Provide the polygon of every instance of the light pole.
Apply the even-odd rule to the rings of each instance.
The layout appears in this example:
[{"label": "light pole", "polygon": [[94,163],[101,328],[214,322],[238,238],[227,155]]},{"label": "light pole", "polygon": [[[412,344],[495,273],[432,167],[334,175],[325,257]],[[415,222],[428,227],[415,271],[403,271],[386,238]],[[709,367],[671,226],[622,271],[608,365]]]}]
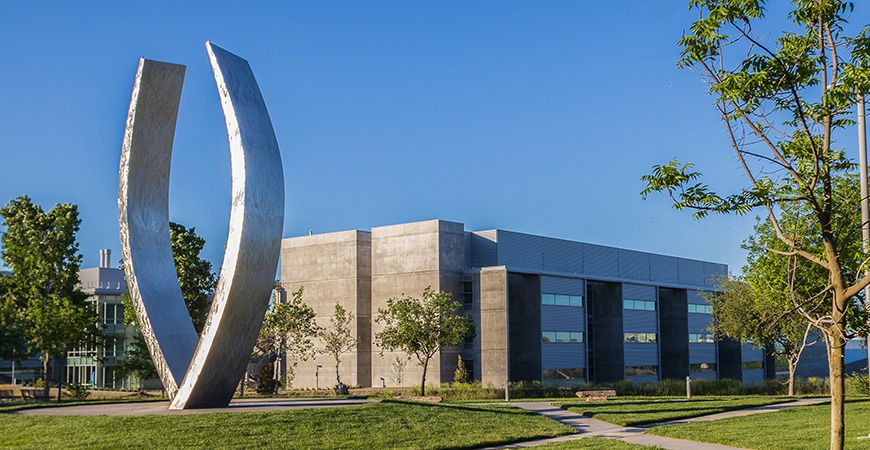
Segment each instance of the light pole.
[{"label": "light pole", "polygon": [[316,390],[320,389],[319,388],[319,368],[323,367],[321,366],[323,365],[316,365],[315,373],[316,385]]},{"label": "light pole", "polygon": [[[861,200],[862,234],[863,251],[866,253],[870,247],[870,201],[868,201],[868,183],[867,147],[866,136],[866,112],[863,92],[859,93],[857,101],[857,116],[859,139],[859,168]],[[865,297],[864,301],[865,311],[870,311],[870,286],[864,288]],[[866,337],[866,348],[868,352],[868,370],[870,370],[870,332]],[[870,318],[868,318],[868,326],[870,326]]]}]

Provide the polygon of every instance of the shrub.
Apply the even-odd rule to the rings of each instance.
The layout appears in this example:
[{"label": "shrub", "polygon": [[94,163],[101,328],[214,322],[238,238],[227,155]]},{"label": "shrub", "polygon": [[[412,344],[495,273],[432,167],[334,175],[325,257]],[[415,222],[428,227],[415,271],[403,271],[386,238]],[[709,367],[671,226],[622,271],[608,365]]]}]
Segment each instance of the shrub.
[{"label": "shrub", "polygon": [[686,391],[686,384],[685,380],[673,379],[663,379],[658,383],[655,395],[662,396],[678,396],[685,395]]},{"label": "shrub", "polygon": [[265,365],[261,368],[259,383],[256,389],[256,392],[261,395],[270,395],[275,393],[276,381],[274,378],[274,364],[270,362]]},{"label": "shrub", "polygon": [[870,386],[868,386],[868,376],[866,369],[859,372],[853,372],[846,380],[846,387],[848,395],[855,395],[868,396],[870,393]]},{"label": "shrub", "polygon": [[700,379],[692,381],[692,395],[741,395],[743,392],[743,386],[740,381],[731,379]]},{"label": "shrub", "polygon": [[74,400],[83,400],[87,398],[90,394],[88,391],[88,386],[78,383],[69,384],[67,388],[69,397]]},{"label": "shrub", "polygon": [[795,393],[799,395],[827,395],[830,393],[829,386],[829,380],[826,378],[811,377],[806,379],[796,378],[795,383]]}]

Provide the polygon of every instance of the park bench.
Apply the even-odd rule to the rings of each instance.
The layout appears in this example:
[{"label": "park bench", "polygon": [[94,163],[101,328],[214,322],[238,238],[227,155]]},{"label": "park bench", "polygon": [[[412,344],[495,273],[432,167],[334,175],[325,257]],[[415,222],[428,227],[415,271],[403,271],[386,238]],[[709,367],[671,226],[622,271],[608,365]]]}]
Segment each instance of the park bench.
[{"label": "park bench", "polygon": [[615,397],[616,395],[615,390],[589,390],[587,391],[577,391],[576,396],[580,398],[584,398],[588,401],[606,401],[608,397]]},{"label": "park bench", "polygon": [[21,389],[22,398],[26,401],[31,400],[37,401],[42,400],[48,400],[48,395],[46,395],[45,391],[41,389],[26,389],[28,390]]},{"label": "park bench", "polygon": [[4,390],[0,390],[0,400],[13,400],[15,399],[19,397],[16,395],[14,390],[8,389],[2,389]]}]

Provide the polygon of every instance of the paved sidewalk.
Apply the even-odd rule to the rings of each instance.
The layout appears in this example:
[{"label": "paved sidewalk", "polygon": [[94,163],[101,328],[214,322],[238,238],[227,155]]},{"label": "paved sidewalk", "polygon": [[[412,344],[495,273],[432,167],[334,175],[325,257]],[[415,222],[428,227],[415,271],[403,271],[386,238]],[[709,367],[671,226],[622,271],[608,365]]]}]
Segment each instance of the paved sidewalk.
[{"label": "paved sidewalk", "polygon": [[375,402],[377,400],[357,399],[305,399],[273,398],[258,398],[256,399],[234,399],[227,407],[219,408],[179,410],[169,410],[169,401],[153,402],[137,402],[53,407],[29,409],[11,412],[8,414],[31,415],[145,415],[164,414],[177,415],[222,412],[257,411],[261,412],[293,409],[349,406]]},{"label": "paved sidewalk", "polygon": [[550,402],[513,402],[509,404],[537,413],[577,429],[579,433],[572,435],[493,447],[489,449],[520,448],[534,447],[545,444],[580,439],[588,437],[599,437],[616,439],[631,443],[650,446],[658,446],[665,449],[678,450],[743,450],[741,448],[657,436],[644,433],[649,426],[677,423],[717,420],[729,417],[736,417],[780,410],[793,407],[817,404],[827,402],[828,398],[811,398],[782,404],[770,405],[697,417],[689,419],[673,421],[639,427],[622,427],[584,416],[552,406]]}]

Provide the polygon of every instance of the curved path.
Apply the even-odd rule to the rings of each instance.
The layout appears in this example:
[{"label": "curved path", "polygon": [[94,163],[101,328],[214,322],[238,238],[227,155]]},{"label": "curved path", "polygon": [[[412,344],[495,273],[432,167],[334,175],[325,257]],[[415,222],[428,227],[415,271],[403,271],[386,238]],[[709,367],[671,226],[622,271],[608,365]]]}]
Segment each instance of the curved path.
[{"label": "curved path", "polygon": [[592,437],[599,437],[616,439],[636,444],[659,447],[674,450],[742,450],[740,448],[645,434],[646,429],[653,426],[669,424],[714,420],[782,410],[789,408],[824,403],[830,400],[826,398],[805,398],[793,402],[764,406],[708,415],[687,419],[652,424],[641,427],[623,427],[591,418],[556,407],[549,402],[511,402],[510,405],[519,407],[531,411],[579,430],[576,434],[547,439],[531,441],[502,446],[490,447],[490,449],[519,448],[533,447],[545,444]]}]

